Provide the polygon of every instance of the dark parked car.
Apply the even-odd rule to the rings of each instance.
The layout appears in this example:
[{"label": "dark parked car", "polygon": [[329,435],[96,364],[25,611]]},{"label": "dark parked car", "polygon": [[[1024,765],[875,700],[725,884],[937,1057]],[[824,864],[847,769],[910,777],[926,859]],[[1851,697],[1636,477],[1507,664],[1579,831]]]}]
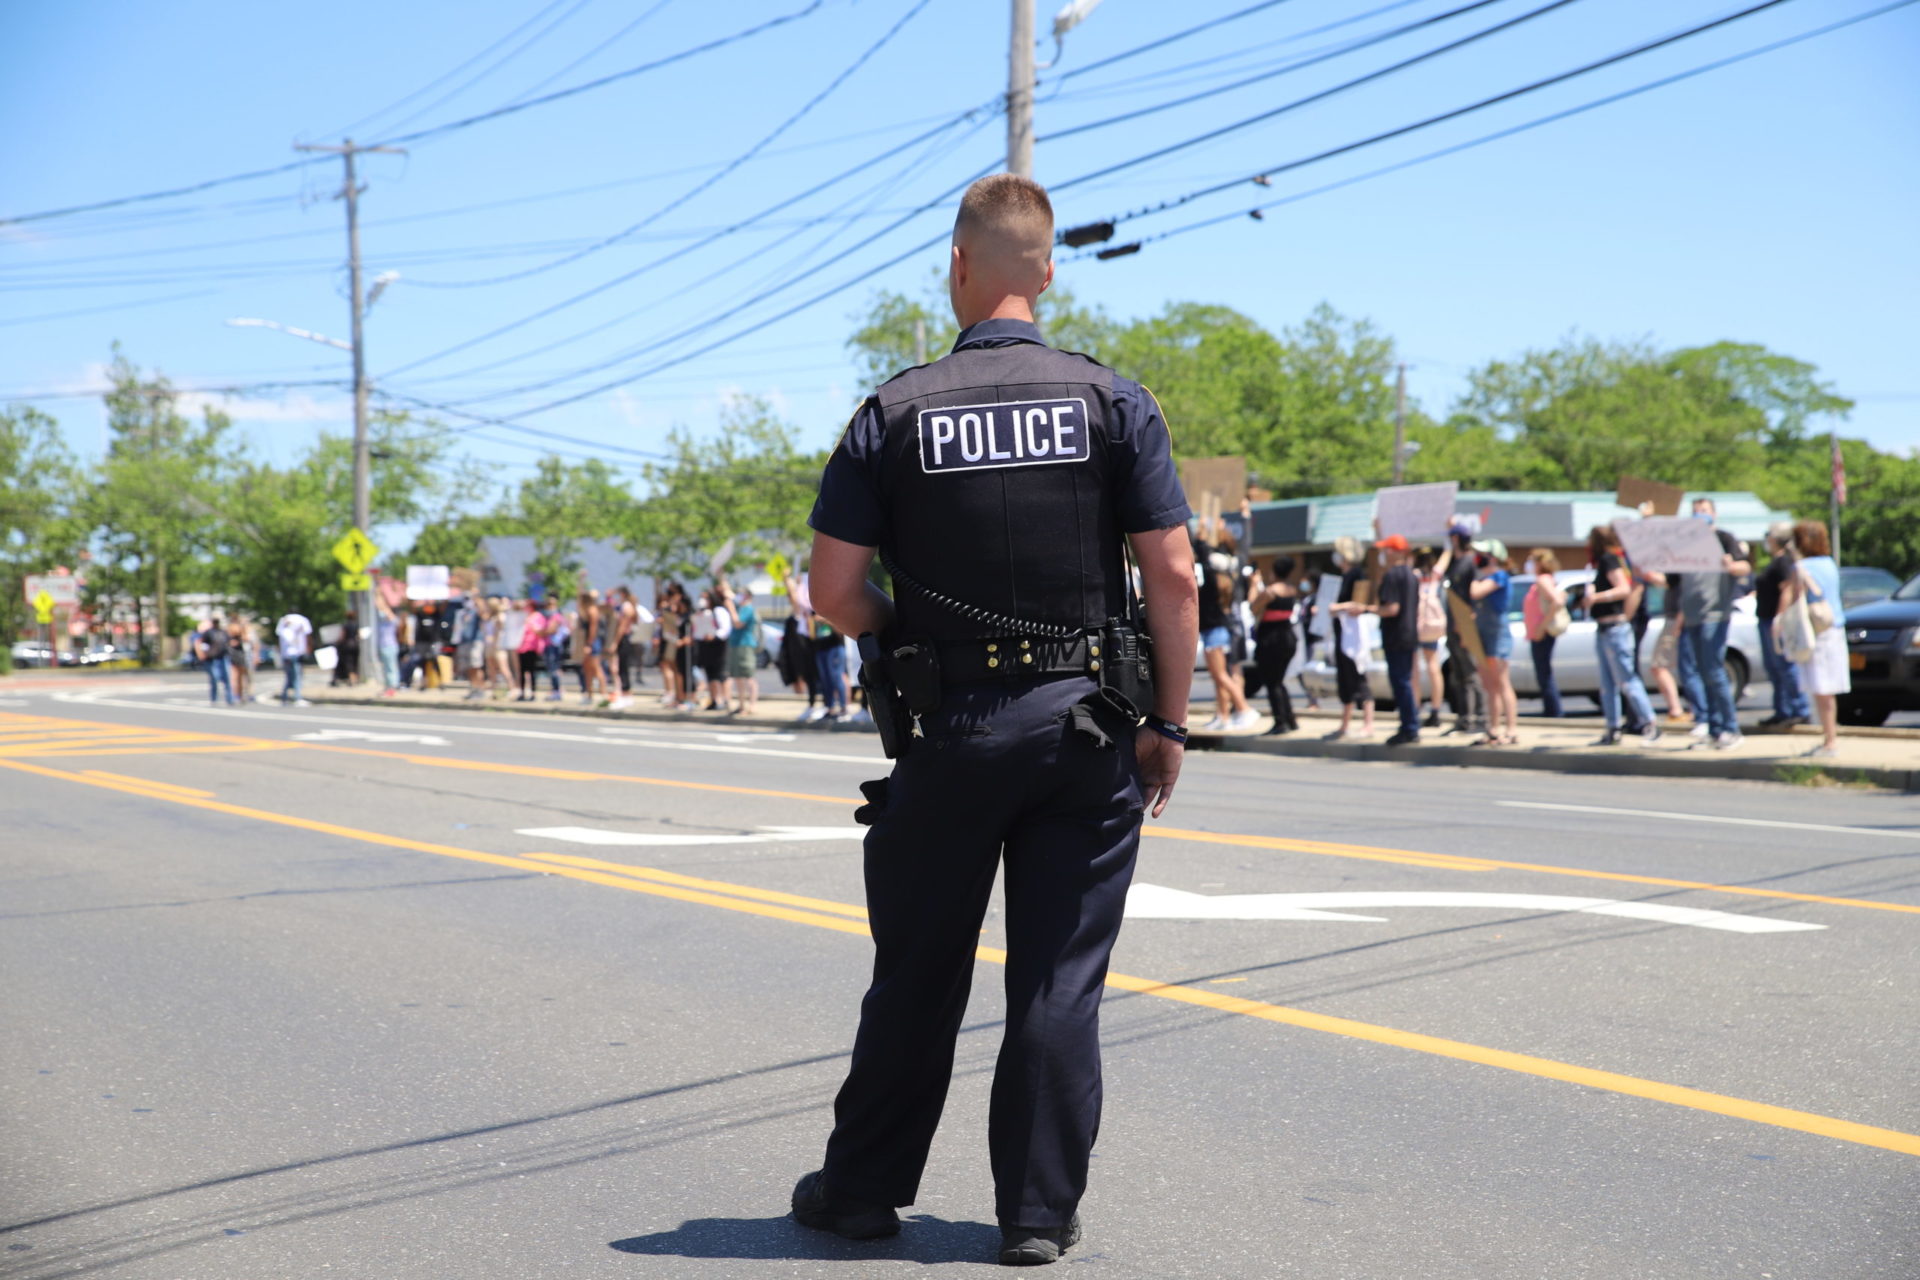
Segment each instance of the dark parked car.
[{"label": "dark parked car", "polygon": [[1851,693],[1839,698],[1839,717],[1844,724],[1880,725],[1896,710],[1920,709],[1920,575],[1897,588],[1887,599],[1846,610],[1845,628],[1849,651]]},{"label": "dark parked car", "polygon": [[1856,608],[1891,596],[1902,584],[1891,571],[1875,567],[1851,566],[1841,568],[1839,572],[1843,608],[1850,613]]}]

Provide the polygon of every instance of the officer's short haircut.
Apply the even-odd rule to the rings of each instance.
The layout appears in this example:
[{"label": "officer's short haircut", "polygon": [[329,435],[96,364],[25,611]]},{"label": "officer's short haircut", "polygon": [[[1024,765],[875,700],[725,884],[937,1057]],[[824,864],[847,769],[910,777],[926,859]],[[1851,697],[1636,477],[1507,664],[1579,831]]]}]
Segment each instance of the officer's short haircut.
[{"label": "officer's short haircut", "polygon": [[1031,179],[1010,173],[1000,173],[979,179],[968,188],[962,199],[956,221],[956,231],[982,231],[1015,242],[1042,235],[1050,245],[1055,217],[1044,187]]}]

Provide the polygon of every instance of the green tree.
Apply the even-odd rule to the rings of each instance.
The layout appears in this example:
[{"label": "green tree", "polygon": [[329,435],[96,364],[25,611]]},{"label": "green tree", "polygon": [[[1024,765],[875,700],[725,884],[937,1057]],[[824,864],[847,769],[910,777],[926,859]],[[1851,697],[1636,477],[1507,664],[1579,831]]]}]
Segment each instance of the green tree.
[{"label": "green tree", "polygon": [[[928,362],[948,353],[959,332],[952,314],[944,273],[935,273],[918,297],[887,290],[874,295],[863,315],[855,317],[857,327],[847,343],[865,387],[872,388],[919,362],[917,358],[922,333]],[[1040,296],[1036,308],[1035,321],[1051,345],[1104,358],[1117,331],[1113,322],[1100,309],[1081,306],[1070,290],[1056,285]]]},{"label": "green tree", "polygon": [[727,407],[718,434],[703,441],[684,430],[676,430],[667,437],[672,460],[644,467],[649,497],[635,508],[621,541],[643,567],[653,574],[704,578],[709,559],[732,539],[734,560],[746,561],[780,552],[794,557],[811,539],[806,526],[826,454],[800,450],[798,430],[774,416],[765,401],[744,398]]},{"label": "green tree", "polygon": [[[349,437],[328,433],[294,466],[282,469],[241,457],[219,510],[218,585],[259,616],[270,619],[293,610],[321,620],[338,615],[346,606],[338,581],[341,570],[330,549],[352,526],[353,445]],[[421,429],[404,414],[377,413],[370,423],[370,516],[376,532],[383,526],[418,522],[442,504],[457,506],[473,498],[477,479],[467,467],[448,464],[449,445],[445,433]],[[401,557],[383,554],[380,560],[393,571]]]},{"label": "green tree", "polygon": [[109,436],[106,455],[95,471],[84,511],[96,532],[95,593],[128,595],[139,613],[142,597],[152,596],[161,641],[160,658],[169,657],[182,622],[171,611],[170,594],[180,590],[209,589],[214,585],[210,552],[221,530],[222,487],[231,472],[230,419],[209,407],[197,425],[177,410],[177,395],[164,375],[145,376],[116,345],[109,375],[112,386],[105,397]]},{"label": "green tree", "polygon": [[0,632],[10,641],[33,619],[24,598],[24,576],[45,572],[59,564],[75,565],[85,544],[84,523],[79,517],[80,474],[53,418],[32,407],[14,406],[0,411]]},{"label": "green tree", "polygon": [[535,473],[520,483],[517,499],[519,522],[534,538],[535,555],[529,569],[541,575],[551,596],[563,599],[572,595],[582,586],[579,541],[586,538],[613,537],[632,525],[639,503],[611,466],[596,458],[572,465],[552,455],[540,458]]}]

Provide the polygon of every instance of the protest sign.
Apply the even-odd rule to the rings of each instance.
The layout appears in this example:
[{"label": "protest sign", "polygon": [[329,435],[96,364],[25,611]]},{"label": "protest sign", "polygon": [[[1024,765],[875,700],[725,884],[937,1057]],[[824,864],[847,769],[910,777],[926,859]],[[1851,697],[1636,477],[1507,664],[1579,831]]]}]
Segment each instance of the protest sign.
[{"label": "protest sign", "polygon": [[407,570],[407,580],[406,597],[411,600],[447,600],[450,596],[450,575],[448,565],[408,565]]},{"label": "protest sign", "polygon": [[1341,586],[1341,576],[1337,573],[1329,571],[1322,574],[1315,594],[1312,621],[1310,633],[1314,638],[1327,639],[1334,633],[1330,623],[1335,616],[1331,612],[1331,606],[1337,602]]},{"label": "protest sign", "polygon": [[1476,666],[1484,662],[1487,656],[1479,635],[1474,609],[1470,603],[1452,591],[1447,591],[1447,598],[1449,611],[1463,647]]},{"label": "protest sign", "polygon": [[1445,538],[1458,500],[1459,486],[1457,482],[1386,487],[1376,492],[1376,514],[1380,538],[1397,534],[1407,538],[1410,543],[1439,542]]},{"label": "protest sign", "polygon": [[1219,508],[1236,511],[1246,494],[1248,470],[1245,457],[1228,457],[1186,459],[1179,465],[1179,473],[1188,504],[1198,511],[1202,496],[1211,495],[1218,501]]},{"label": "protest sign", "polygon": [[1614,522],[1614,528],[1629,559],[1636,569],[1666,573],[1724,573],[1724,550],[1709,523],[1687,517],[1652,517],[1639,520],[1620,519]]},{"label": "protest sign", "polygon": [[1638,510],[1644,502],[1650,504],[1653,516],[1678,516],[1685,490],[1659,482],[1623,474],[1619,478],[1616,497],[1617,505]]}]

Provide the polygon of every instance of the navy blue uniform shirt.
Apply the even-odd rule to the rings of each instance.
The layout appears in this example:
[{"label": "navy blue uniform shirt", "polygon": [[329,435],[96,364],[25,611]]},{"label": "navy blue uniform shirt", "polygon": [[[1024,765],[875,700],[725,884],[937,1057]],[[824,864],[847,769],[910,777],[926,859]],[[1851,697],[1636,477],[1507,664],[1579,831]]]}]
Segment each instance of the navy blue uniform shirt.
[{"label": "navy blue uniform shirt", "polygon": [[[1109,457],[1120,507],[1119,524],[1124,533],[1138,533],[1184,525],[1192,516],[1171,457],[1170,434],[1152,394],[1138,383],[1115,374],[1111,401],[1117,422]],[[820,491],[808,523],[816,531],[857,546],[879,546],[887,523],[878,484],[885,430],[877,400],[869,397],[856,412],[824,471]],[[958,336],[954,349],[1003,347],[1026,343],[1045,345],[1035,324],[1016,319],[990,319],[969,327]]]}]

